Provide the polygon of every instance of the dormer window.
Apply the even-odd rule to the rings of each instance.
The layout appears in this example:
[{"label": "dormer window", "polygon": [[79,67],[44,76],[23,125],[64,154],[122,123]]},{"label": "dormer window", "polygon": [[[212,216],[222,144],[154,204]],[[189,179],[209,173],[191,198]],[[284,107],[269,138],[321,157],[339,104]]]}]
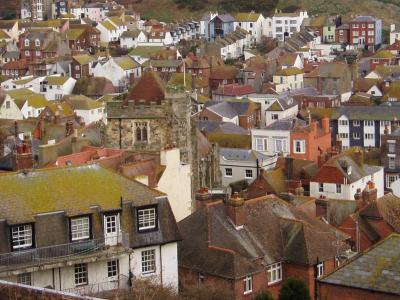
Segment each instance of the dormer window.
[{"label": "dormer window", "polygon": [[28,248],[32,248],[33,244],[33,228],[32,224],[26,224],[22,225],[19,225],[11,227],[11,231],[12,247],[13,250],[16,250]]},{"label": "dormer window", "polygon": [[141,231],[152,230],[157,228],[157,210],[155,206],[152,207],[140,208],[137,209],[137,216],[138,230]]},{"label": "dormer window", "polygon": [[70,221],[70,227],[71,241],[76,241],[80,240],[89,239],[90,237],[90,221],[89,216],[84,216],[86,217],[71,218]]},{"label": "dormer window", "polygon": [[37,39],[35,41],[35,46],[38,47],[40,46],[40,41],[41,40]]},{"label": "dormer window", "polygon": [[25,47],[29,47],[29,39],[25,39],[24,43]]}]

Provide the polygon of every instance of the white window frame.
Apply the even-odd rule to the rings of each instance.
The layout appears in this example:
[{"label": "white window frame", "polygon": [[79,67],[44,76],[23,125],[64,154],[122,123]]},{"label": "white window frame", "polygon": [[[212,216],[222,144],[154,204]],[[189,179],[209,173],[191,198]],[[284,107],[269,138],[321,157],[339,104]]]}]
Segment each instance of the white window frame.
[{"label": "white window frame", "polygon": [[388,168],[391,169],[395,169],[396,167],[396,156],[392,154],[390,155],[388,155]]},{"label": "white window frame", "polygon": [[[306,153],[305,140],[294,140],[293,143],[293,149],[294,153],[297,153],[302,154]],[[299,150],[298,148],[297,146],[299,146]]]},{"label": "white window frame", "polygon": [[398,175],[386,175],[386,188],[391,188],[391,184],[400,178],[399,177]]},{"label": "white window frame", "polygon": [[[233,176],[233,169],[231,168],[225,168],[225,177],[228,177],[229,178]],[[230,172],[227,171],[230,170]],[[228,174],[229,172],[230,174],[231,175]]]},{"label": "white window frame", "polygon": [[32,286],[32,277],[30,272],[26,272],[28,273],[22,273],[17,275],[17,283],[20,284]]},{"label": "white window frame", "polygon": [[337,194],[341,194],[342,193],[342,189],[341,184],[336,184],[336,192]]},{"label": "white window frame", "polygon": [[253,177],[253,170],[251,169],[245,169],[245,178],[248,179],[252,179]]},{"label": "white window frame", "polygon": [[322,262],[316,265],[317,277],[318,278],[322,277],[324,274],[324,263]]},{"label": "white window frame", "polygon": [[77,241],[87,239],[91,238],[90,237],[90,220],[89,216],[84,216],[86,217],[80,217],[72,218],[70,219],[71,229],[70,227],[71,233],[71,240],[73,241]]},{"label": "white window frame", "polygon": [[118,278],[119,274],[119,261],[120,260],[116,259],[107,262],[107,276],[109,279],[113,279]]},{"label": "white window frame", "polygon": [[255,147],[257,151],[266,151],[267,149],[267,139],[265,138],[255,138]]},{"label": "white window frame", "polygon": [[253,290],[253,281],[252,276],[247,276],[243,279],[244,287],[244,293],[243,293],[244,295],[251,294]]},{"label": "white window frame", "polygon": [[360,137],[360,133],[358,132],[353,132],[353,138],[354,140],[358,140],[362,137]]},{"label": "white window frame", "polygon": [[374,121],[372,120],[364,120],[364,126],[370,127],[374,126]]},{"label": "white window frame", "polygon": [[11,230],[12,244],[12,249],[17,250],[15,249],[28,248],[32,247],[33,243],[33,229],[32,224],[23,224],[25,225],[20,225],[12,226]]},{"label": "white window frame", "polygon": [[268,285],[269,285],[282,281],[282,263],[280,262],[278,263],[277,263],[267,266],[267,275]]},{"label": "white window frame", "polygon": [[324,184],[322,183],[318,183],[318,190],[320,193],[324,192]]},{"label": "white window frame", "polygon": [[143,275],[155,273],[156,271],[156,250],[154,249],[151,249],[147,250],[141,251],[141,270]]},{"label": "white window frame", "polygon": [[155,207],[150,207],[148,208],[141,208],[137,209],[138,227],[138,231],[140,231],[152,229],[156,228],[157,224],[157,212]]},{"label": "white window frame", "polygon": [[360,120],[353,120],[353,126],[355,127],[359,127],[360,125]]},{"label": "white window frame", "polygon": [[29,39],[25,39],[24,43],[25,47],[29,47]]},{"label": "white window frame", "polygon": [[80,286],[89,284],[88,283],[88,268],[87,263],[83,263],[79,264],[75,264],[74,267],[74,280],[75,286]]}]

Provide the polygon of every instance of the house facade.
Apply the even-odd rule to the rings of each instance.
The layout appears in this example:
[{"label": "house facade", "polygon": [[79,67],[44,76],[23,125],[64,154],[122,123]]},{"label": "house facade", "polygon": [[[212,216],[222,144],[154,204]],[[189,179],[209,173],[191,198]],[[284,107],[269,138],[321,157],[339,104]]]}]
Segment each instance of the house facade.
[{"label": "house facade", "polygon": [[349,37],[349,41],[351,46],[355,48],[365,48],[374,50],[376,47],[382,43],[382,20],[380,19],[369,16],[359,16],[349,22],[349,30],[350,28]]},{"label": "house facade", "polygon": [[281,11],[277,11],[272,18],[272,37],[282,41],[287,37],[290,37],[294,32],[299,32],[304,19],[309,17],[307,11],[301,11],[297,13],[282,13]]}]

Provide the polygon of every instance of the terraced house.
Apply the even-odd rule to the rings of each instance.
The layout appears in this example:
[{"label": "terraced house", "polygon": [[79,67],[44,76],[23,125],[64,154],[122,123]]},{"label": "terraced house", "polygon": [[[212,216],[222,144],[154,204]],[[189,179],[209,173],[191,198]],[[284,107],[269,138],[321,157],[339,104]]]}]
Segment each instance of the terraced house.
[{"label": "terraced house", "polygon": [[177,241],[181,239],[167,197],[163,194],[96,165],[88,166],[47,169],[36,171],[3,174],[0,181],[0,196],[2,204],[0,227],[0,278],[10,281],[38,287],[50,287],[55,290],[68,291],[80,294],[92,294],[108,290],[127,288],[132,284],[133,278],[153,278],[163,284],[177,288]]}]

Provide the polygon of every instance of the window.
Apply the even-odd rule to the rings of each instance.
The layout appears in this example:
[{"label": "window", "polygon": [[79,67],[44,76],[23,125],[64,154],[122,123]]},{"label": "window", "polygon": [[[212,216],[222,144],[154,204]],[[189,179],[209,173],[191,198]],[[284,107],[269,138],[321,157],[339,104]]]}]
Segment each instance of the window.
[{"label": "window", "polygon": [[353,139],[358,140],[360,139],[360,133],[358,132],[354,132],[353,135]]},{"label": "window", "polygon": [[323,183],[319,183],[319,192],[324,192],[324,188]]},{"label": "window", "polygon": [[386,178],[386,186],[387,188],[391,188],[391,184],[397,180],[398,180],[399,176],[398,178],[398,175],[387,175]]},{"label": "window", "polygon": [[74,241],[78,240],[87,239],[90,237],[90,232],[89,217],[82,217],[80,218],[73,218],[70,223],[71,225],[71,240]]},{"label": "window", "polygon": [[155,254],[155,249],[151,249],[153,250],[146,250],[141,252],[142,264],[142,274],[146,274],[153,273],[156,271]]},{"label": "window", "polygon": [[390,140],[386,141],[388,142],[388,152],[391,153],[395,153],[396,143],[396,141],[394,140]]},{"label": "window", "polygon": [[286,144],[286,140],[280,139],[275,139],[275,151],[276,153],[287,152]]},{"label": "window", "polygon": [[253,178],[253,170],[249,169],[246,169],[245,172],[245,178],[248,179],[249,179]]},{"label": "window", "polygon": [[32,273],[21,273],[23,274],[18,274],[17,277],[17,283],[31,286],[32,285],[31,274]]},{"label": "window", "polygon": [[30,52],[28,51],[29,50],[25,51],[25,56],[28,57],[30,56]]},{"label": "window", "polygon": [[316,268],[317,272],[317,278],[319,278],[323,276],[324,274],[324,265],[322,261],[321,263],[317,264]]},{"label": "window", "polygon": [[294,140],[294,146],[293,144],[294,152],[295,153],[305,153],[305,140]]},{"label": "window", "polygon": [[369,140],[373,140],[374,138],[374,134],[368,133],[365,134],[365,139]]},{"label": "window", "polygon": [[336,184],[336,192],[337,194],[341,194],[342,190],[341,189],[341,184]]},{"label": "window", "polygon": [[157,208],[153,207],[152,208],[148,208],[140,209],[137,210],[138,220],[138,231],[152,229],[156,228],[157,222],[157,218],[156,209]]},{"label": "window", "polygon": [[119,260],[112,260],[107,262],[107,270],[108,278],[114,278],[118,276],[119,272]]},{"label": "window", "polygon": [[343,126],[347,126],[348,124],[348,120],[339,120],[339,125]]},{"label": "window", "polygon": [[232,177],[233,171],[232,173],[232,168],[225,168],[225,177]]},{"label": "window", "polygon": [[339,133],[339,138],[342,139],[347,139],[348,137],[348,133]]},{"label": "window", "polygon": [[40,41],[41,40],[37,39],[35,41],[35,46],[38,47],[40,46]]},{"label": "window", "polygon": [[278,114],[272,114],[272,118],[271,116],[272,120],[278,120],[279,116]]},{"label": "window", "polygon": [[11,103],[10,101],[6,101],[6,109],[10,109]]},{"label": "window", "polygon": [[281,263],[277,263],[267,267],[268,277],[268,284],[272,284],[278,282],[282,280],[282,265]]},{"label": "window", "polygon": [[243,278],[244,288],[244,294],[250,294],[252,291],[252,276],[246,276],[244,280]]},{"label": "window", "polygon": [[136,141],[139,142],[148,142],[148,126],[147,122],[137,122],[136,124],[135,122],[136,132]]},{"label": "window", "polygon": [[365,120],[364,122],[364,126],[370,126],[368,127],[374,126],[374,121],[372,120]]},{"label": "window", "polygon": [[360,126],[360,121],[358,120],[353,120],[353,126],[357,127]]},{"label": "window", "polygon": [[267,139],[261,138],[257,138],[255,139],[256,145],[256,150],[259,151],[266,151],[267,149]]},{"label": "window", "polygon": [[373,23],[369,23],[368,26],[368,28],[374,28],[374,24]]},{"label": "window", "polygon": [[75,284],[76,286],[89,284],[88,283],[87,264],[85,263],[81,263],[83,264],[75,264],[74,268],[74,272]]},{"label": "window", "polygon": [[32,232],[32,225],[26,224],[28,225],[21,225],[13,226],[11,230],[12,236],[12,247],[15,251],[15,249],[27,248],[32,247],[33,243]]},{"label": "window", "polygon": [[395,169],[396,162],[396,158],[393,154],[393,156],[389,156],[388,159],[388,168],[391,169]]},{"label": "window", "polygon": [[25,47],[29,47],[29,40],[27,39],[25,39],[24,43]]}]

